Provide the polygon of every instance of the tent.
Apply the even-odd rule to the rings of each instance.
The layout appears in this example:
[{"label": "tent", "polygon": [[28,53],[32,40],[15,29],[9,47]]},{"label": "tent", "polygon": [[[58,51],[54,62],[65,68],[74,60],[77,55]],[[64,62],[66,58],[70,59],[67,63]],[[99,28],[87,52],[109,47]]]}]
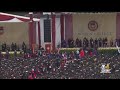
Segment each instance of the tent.
[{"label": "tent", "polygon": [[[17,15],[9,14],[0,12],[0,23],[3,22],[26,22],[30,21],[30,17],[21,16]],[[39,21],[41,19],[33,18],[33,21]]]},{"label": "tent", "polygon": [[[39,36],[40,37],[40,32],[38,32],[38,29],[40,29],[39,26],[40,28],[40,23],[39,25],[40,19],[36,18],[33,18],[31,13],[30,16],[30,17],[21,16],[17,15],[11,14],[0,12],[0,23],[14,23],[12,22],[17,23],[22,22],[20,23],[24,22],[28,22],[29,32],[28,30],[29,35],[28,39],[29,37],[29,44],[31,48],[32,46],[32,44],[36,44],[36,38],[39,38],[35,36]],[[38,33],[39,35],[37,35]],[[39,44],[38,42],[37,44]]]}]

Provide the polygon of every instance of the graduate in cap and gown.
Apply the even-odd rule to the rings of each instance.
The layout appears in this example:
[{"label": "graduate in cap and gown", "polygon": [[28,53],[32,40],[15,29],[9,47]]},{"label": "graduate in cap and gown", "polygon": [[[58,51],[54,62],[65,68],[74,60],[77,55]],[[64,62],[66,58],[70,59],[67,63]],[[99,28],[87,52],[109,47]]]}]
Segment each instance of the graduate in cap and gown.
[{"label": "graduate in cap and gown", "polygon": [[83,49],[80,51],[80,55],[79,53],[80,58],[83,58],[85,55],[85,53]]}]

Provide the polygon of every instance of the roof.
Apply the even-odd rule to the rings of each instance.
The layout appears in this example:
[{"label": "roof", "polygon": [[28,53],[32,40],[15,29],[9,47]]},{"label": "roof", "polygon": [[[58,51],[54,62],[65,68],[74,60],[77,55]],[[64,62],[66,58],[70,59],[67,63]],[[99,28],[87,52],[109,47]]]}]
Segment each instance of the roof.
[{"label": "roof", "polygon": [[[22,21],[26,21],[30,20],[30,17],[28,17],[17,15],[11,14],[0,12],[0,21],[6,21],[8,19],[11,19],[16,18],[21,20]],[[33,21],[39,21],[41,19],[35,18],[33,18]],[[7,19],[5,20],[3,19]]]}]

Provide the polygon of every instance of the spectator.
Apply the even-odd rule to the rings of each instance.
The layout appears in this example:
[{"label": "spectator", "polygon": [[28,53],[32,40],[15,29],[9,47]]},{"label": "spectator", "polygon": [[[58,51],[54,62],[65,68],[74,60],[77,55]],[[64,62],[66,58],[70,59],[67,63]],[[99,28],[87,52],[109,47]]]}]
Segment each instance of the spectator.
[{"label": "spectator", "polygon": [[26,45],[23,41],[22,48],[22,49],[26,54],[26,49],[27,49]]},{"label": "spectator", "polygon": [[79,59],[79,50],[77,50],[76,53],[76,59]]},{"label": "spectator", "polygon": [[70,47],[71,42],[71,39],[68,39],[68,46],[70,49],[71,45]]},{"label": "spectator", "polygon": [[95,48],[98,47],[98,41],[96,37],[95,42]]},{"label": "spectator", "polygon": [[71,39],[70,46],[70,48],[74,48],[74,41],[75,40]]},{"label": "spectator", "polygon": [[75,42],[76,47],[79,47],[79,42],[80,42],[78,38],[77,38]]},{"label": "spectator", "polygon": [[2,51],[5,52],[6,50],[6,45],[5,41],[2,45]]},{"label": "spectator", "polygon": [[79,43],[79,47],[82,47],[82,40],[80,38]]},{"label": "spectator", "polygon": [[94,42],[92,38],[90,40],[90,47],[93,48],[94,46]]},{"label": "spectator", "polygon": [[102,47],[102,39],[100,37],[98,40],[99,45],[97,46]]},{"label": "spectator", "polygon": [[67,44],[65,40],[63,40],[61,44],[62,47],[65,48],[67,47]]},{"label": "spectator", "polygon": [[12,42],[11,46],[11,50],[14,51],[15,50],[13,42]]},{"label": "spectator", "polygon": [[111,38],[110,43],[110,47],[113,47],[113,40]]},{"label": "spectator", "polygon": [[108,40],[106,36],[105,41],[105,46],[106,48],[108,44]]},{"label": "spectator", "polygon": [[83,49],[81,50],[80,51],[80,58],[83,58],[85,55],[85,53]]},{"label": "spectator", "polygon": [[17,50],[17,46],[15,42],[14,46],[14,50]]},{"label": "spectator", "polygon": [[[80,57],[81,55],[82,60],[73,60],[77,58],[73,52],[67,53],[69,52],[63,53],[63,58],[61,52],[59,53],[55,53],[53,52],[49,54],[43,51],[42,54],[42,55],[34,57],[24,57],[23,58],[24,54],[20,56],[16,55],[16,58],[14,55],[15,58],[11,58],[6,56],[7,55],[6,53],[4,57],[3,58],[1,52],[0,54],[0,79],[61,79],[59,78],[68,79],[109,79],[120,78],[119,73],[120,75],[120,56],[116,54],[114,54],[110,55],[109,53],[93,55],[95,54],[95,50],[96,50],[97,53],[97,49],[94,50],[90,54],[90,55],[85,54],[85,49],[81,49],[83,50],[77,51],[75,53],[78,54],[78,52]],[[111,73],[107,74],[102,74],[100,73],[101,69],[100,68],[103,62],[104,63],[107,65],[109,62],[109,68],[111,69]],[[90,50],[92,48],[87,49],[86,47],[86,51]],[[28,52],[28,50],[26,54],[25,52],[25,56]],[[70,58],[67,57],[70,56]],[[65,54],[65,58],[64,56]],[[33,69],[35,70],[32,70]]]}]

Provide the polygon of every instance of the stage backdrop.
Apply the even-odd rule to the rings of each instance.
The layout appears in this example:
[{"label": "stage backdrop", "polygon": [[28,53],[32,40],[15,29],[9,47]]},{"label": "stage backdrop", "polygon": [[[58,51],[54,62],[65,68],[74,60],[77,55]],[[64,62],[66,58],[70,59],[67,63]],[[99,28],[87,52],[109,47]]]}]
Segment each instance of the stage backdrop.
[{"label": "stage backdrop", "polygon": [[23,22],[25,23],[22,22],[16,23],[17,22],[13,23],[0,23],[0,27],[3,27],[4,32],[2,33],[4,34],[0,34],[0,43],[6,42],[7,44],[11,45],[12,42],[14,42],[21,45],[23,41],[28,45],[29,43],[29,37],[28,32],[29,28],[28,23]]},{"label": "stage backdrop", "polygon": [[110,40],[111,38],[114,39],[116,38],[116,13],[87,13],[89,14],[85,13],[85,14],[83,13],[81,14],[73,14],[73,37],[74,39],[78,38],[83,39],[85,37],[89,38],[89,40],[91,36],[93,39],[101,37],[102,38],[106,37]]}]

